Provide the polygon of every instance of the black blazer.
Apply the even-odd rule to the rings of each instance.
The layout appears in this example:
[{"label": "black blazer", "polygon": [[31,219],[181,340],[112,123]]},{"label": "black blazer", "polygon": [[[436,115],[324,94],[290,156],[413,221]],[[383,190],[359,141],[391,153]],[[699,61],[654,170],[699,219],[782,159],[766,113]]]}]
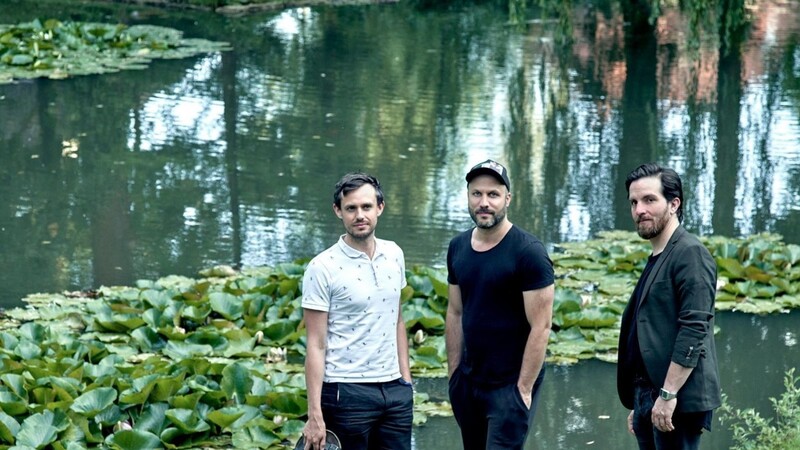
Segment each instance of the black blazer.
[{"label": "black blazer", "polygon": [[[665,380],[670,362],[693,368],[691,375],[678,393],[676,412],[695,412],[712,410],[721,405],[721,398],[717,359],[714,338],[714,322],[716,283],[716,263],[710,253],[698,239],[679,226],[674,232],[667,245],[644,283],[638,317],[637,332],[641,355],[649,377],[656,388],[660,388]],[[633,295],[623,313],[620,334],[617,384],[620,400],[627,409],[634,409],[634,367],[630,367],[627,342],[635,309]]]}]

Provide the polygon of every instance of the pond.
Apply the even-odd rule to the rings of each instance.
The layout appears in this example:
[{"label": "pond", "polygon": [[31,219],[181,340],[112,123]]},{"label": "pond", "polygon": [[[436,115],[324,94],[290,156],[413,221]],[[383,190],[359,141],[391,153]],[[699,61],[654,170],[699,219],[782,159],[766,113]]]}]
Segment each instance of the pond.
[{"label": "pond", "polygon": [[[616,391],[616,365],[593,360],[566,367],[549,366],[532,432],[525,448],[529,450],[626,449],[637,449],[635,439],[627,432],[626,421],[628,411],[620,406]],[[740,408],[751,407],[770,418],[772,409],[769,397],[778,397],[783,391],[782,385],[785,371],[800,363],[800,347],[798,343],[798,315],[783,315],[764,318],[735,313],[718,314],[718,325],[723,329],[717,336],[718,353],[723,391],[730,399],[731,404]],[[415,448],[421,450],[456,450],[461,448],[459,431],[454,418],[431,418],[426,425],[416,429],[414,434]],[[715,421],[710,432],[701,439],[701,449],[714,450],[731,448],[732,440],[728,426]],[[442,379],[417,380],[417,389],[429,393],[432,398],[447,399],[446,381]]]},{"label": "pond", "polygon": [[[343,229],[331,210],[331,188],[342,173],[358,169],[374,173],[384,184],[387,203],[377,235],[400,243],[409,264],[443,265],[449,238],[472,224],[466,211],[464,174],[471,165],[490,157],[508,164],[512,181],[511,221],[535,233],[547,244],[590,239],[603,230],[632,228],[623,182],[629,170],[651,159],[674,166],[682,175],[686,192],[685,225],[693,233],[738,237],[763,232],[781,233],[787,242],[800,243],[800,11],[797,2],[760,2],[740,51],[726,54],[702,47],[696,52],[686,46],[681,15],[667,13],[655,40],[627,40],[620,17],[586,7],[576,13],[570,46],[560,46],[551,20],[531,20],[523,28],[509,26],[507,12],[487,6],[421,11],[404,4],[303,8],[239,17],[128,7],[11,0],[0,3],[2,22],[29,21],[35,17],[165,25],[182,29],[187,36],[230,42],[235,50],[178,60],[156,61],[145,70],[59,80],[35,80],[0,86],[0,208],[0,307],[17,306],[28,293],[89,289],[176,274],[191,276],[212,265],[257,266],[310,257],[333,243]],[[531,448],[631,448],[613,385],[615,366],[594,361],[567,368],[553,367]],[[735,405],[769,407],[766,397],[780,393],[783,370],[800,364],[796,336],[798,313],[758,318],[726,313],[720,316],[723,383]],[[452,419],[435,419],[415,432],[416,449],[447,449],[456,444]],[[704,448],[723,448],[729,436],[719,425]],[[766,388],[757,392],[750,387],[755,379]]]}]

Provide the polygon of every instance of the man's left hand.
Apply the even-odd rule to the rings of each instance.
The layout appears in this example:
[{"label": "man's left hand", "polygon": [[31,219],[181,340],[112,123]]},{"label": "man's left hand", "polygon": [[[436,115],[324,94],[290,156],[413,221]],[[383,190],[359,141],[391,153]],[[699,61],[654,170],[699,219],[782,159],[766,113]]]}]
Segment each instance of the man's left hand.
[{"label": "man's left hand", "polygon": [[677,399],[666,401],[661,398],[657,398],[651,412],[651,420],[653,424],[659,431],[666,432],[672,431],[675,429],[672,421],[672,417],[677,404]]},{"label": "man's left hand", "polygon": [[524,403],[527,407],[529,409],[531,408],[532,400],[532,390],[525,390],[521,388],[517,384],[517,388]]}]

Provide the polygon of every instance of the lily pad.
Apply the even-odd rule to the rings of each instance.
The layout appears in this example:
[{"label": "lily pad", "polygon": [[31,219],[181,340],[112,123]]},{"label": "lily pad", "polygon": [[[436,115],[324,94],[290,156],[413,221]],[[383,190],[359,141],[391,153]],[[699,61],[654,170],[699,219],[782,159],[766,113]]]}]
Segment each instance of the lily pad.
[{"label": "lily pad", "polygon": [[167,59],[186,58],[197,54],[230,50],[230,46],[226,43],[193,38],[189,39],[183,38],[182,33],[175,29],[150,25],[135,25],[111,24],[50,20],[43,23],[38,20],[17,24],[0,24],[0,80],[6,82],[17,79],[48,77],[52,79],[63,79],[70,76],[97,74],[146,68],[151,60],[162,58]]}]

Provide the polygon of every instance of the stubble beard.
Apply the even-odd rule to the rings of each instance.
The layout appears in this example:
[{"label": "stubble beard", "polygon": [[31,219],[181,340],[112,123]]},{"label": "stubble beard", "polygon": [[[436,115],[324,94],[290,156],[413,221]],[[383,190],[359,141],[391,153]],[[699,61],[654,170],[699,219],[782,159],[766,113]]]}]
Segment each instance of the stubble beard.
[{"label": "stubble beard", "polygon": [[349,236],[355,241],[365,241],[369,239],[373,236],[375,230],[372,226],[368,226],[366,230],[362,231],[358,231],[355,226],[347,229],[346,231]]}]

